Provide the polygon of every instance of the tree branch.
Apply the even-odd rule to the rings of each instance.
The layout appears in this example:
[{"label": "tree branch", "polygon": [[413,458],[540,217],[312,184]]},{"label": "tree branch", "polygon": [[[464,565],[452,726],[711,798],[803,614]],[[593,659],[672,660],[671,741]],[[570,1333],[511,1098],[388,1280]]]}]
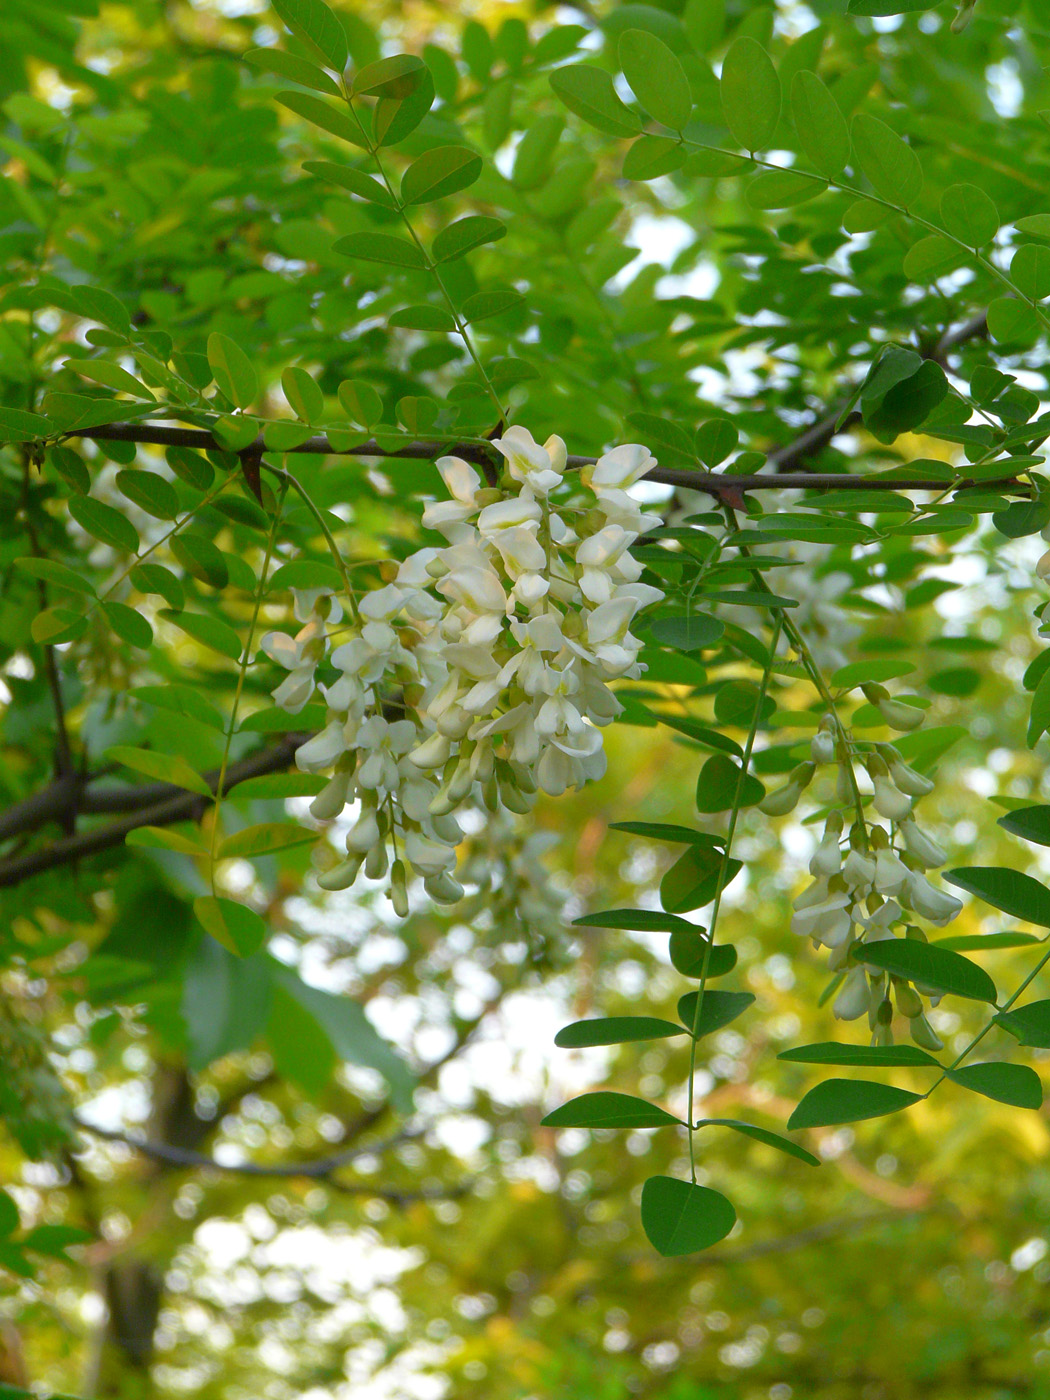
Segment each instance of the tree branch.
[{"label": "tree branch", "polygon": [[[13,886],[41,872],[120,845],[131,831],[146,825],[164,826],[185,820],[198,820],[208,806],[207,798],[172,785],[160,783],[78,796],[79,787],[61,779],[0,816],[0,836],[19,834],[60,816],[72,800],[81,812],[121,812],[129,814],[123,820],[55,842],[43,848],[0,861],[0,887]],[[263,749],[229,766],[224,787],[224,793],[249,778],[281,771],[289,766],[298,747],[308,738],[306,734],[289,734],[271,748]],[[206,775],[210,786],[217,793],[218,770]]]},{"label": "tree branch", "polygon": [[106,1141],[125,1145],[141,1155],[169,1166],[208,1170],[224,1174],[252,1178],[298,1178],[324,1181],[333,1188],[349,1194],[367,1194],[400,1203],[424,1199],[444,1199],[463,1194],[470,1189],[470,1183],[464,1182],[454,1186],[414,1191],[400,1191],[370,1186],[366,1183],[343,1183],[331,1179],[335,1172],[361,1158],[380,1154],[401,1143],[422,1136],[425,1129],[403,1130],[380,1142],[351,1148],[316,1160],[286,1163],[227,1163],[195,1150],[135,1137],[123,1131],[103,1128],[86,1121],[78,1116],[75,1120],[81,1131]]},{"label": "tree branch", "polygon": [[[776,475],[713,473],[686,469],[654,468],[645,478],[650,481],[705,492],[717,498],[728,489],[747,492],[795,488],[811,490],[889,490],[944,491],[946,484],[943,480],[920,477],[895,479],[877,475],[795,472],[782,470],[825,446],[834,435],[835,418],[828,418],[813,426],[785,448],[770,454],[767,460],[775,469]],[[346,449],[335,449],[324,435],[311,438],[288,452],[318,455],[365,456],[396,460],[432,460],[444,454],[455,455],[481,467],[491,463],[484,448],[475,443],[414,442],[396,450],[382,447],[373,439]],[[222,447],[206,430],[168,427],[159,425],[117,423],[86,430],[79,435],[86,438],[213,449]],[[574,471],[597,462],[596,457],[569,455],[566,467]],[[980,483],[990,489],[1000,489],[1017,484],[1017,477],[1008,477]],[[952,485],[957,488],[974,484],[970,479],[961,477]],[[261,437],[249,450],[262,444]]]}]

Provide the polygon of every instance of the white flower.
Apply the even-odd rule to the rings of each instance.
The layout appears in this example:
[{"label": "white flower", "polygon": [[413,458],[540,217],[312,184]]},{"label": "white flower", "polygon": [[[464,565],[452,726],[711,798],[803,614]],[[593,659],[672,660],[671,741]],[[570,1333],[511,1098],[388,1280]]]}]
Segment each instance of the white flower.
[{"label": "white flower", "polygon": [[836,743],[834,733],[829,729],[821,728],[815,735],[811,742],[810,749],[810,755],[813,761],[820,764],[827,764],[835,761],[836,755]]},{"label": "white flower", "polygon": [[914,820],[907,820],[900,823],[898,830],[908,852],[926,868],[939,867],[947,862],[947,854],[928,834],[921,830]]},{"label": "white flower", "polygon": [[847,940],[852,929],[852,920],[849,912],[850,898],[845,892],[830,894],[823,902],[801,909],[797,908],[791,920],[791,931],[798,935],[810,938],[829,947],[836,947]]},{"label": "white flower", "polygon": [[865,968],[855,967],[849,971],[833,1005],[833,1013],[837,1019],[854,1020],[865,1014],[869,1009],[871,999]]},{"label": "white flower", "polygon": [[851,889],[864,890],[871,888],[875,880],[876,868],[874,860],[858,850],[850,849],[843,864],[842,875]]},{"label": "white flower", "polygon": [[329,722],[324,729],[300,746],[295,753],[296,766],[303,772],[318,773],[332,767],[347,750],[348,746],[345,735],[343,722],[338,719]]},{"label": "white flower", "polygon": [[949,923],[962,910],[962,902],[954,897],[932,885],[924,875],[918,872],[912,871],[908,874],[904,892],[905,902],[919,914],[941,928]]},{"label": "white flower", "polygon": [[585,484],[593,489],[604,488],[625,489],[633,484],[657,465],[657,461],[645,447],[639,444],[623,444],[603,454],[593,466],[585,466],[580,474]]},{"label": "white flower", "polygon": [[873,804],[880,815],[891,821],[899,821],[908,816],[911,811],[911,800],[901,792],[884,776],[876,776],[873,780],[874,793]]},{"label": "white flower", "polygon": [[482,484],[481,478],[476,470],[460,457],[448,456],[437,459],[435,464],[453,500],[428,503],[424,511],[422,522],[425,528],[437,530],[451,540],[459,539],[465,532],[465,523],[476,513],[478,506],[476,495]]},{"label": "white flower", "polygon": [[576,551],[576,563],[579,569],[578,584],[585,598],[596,604],[606,603],[614,596],[619,570],[616,566],[635,537],[618,525],[608,525],[600,531],[582,541]]},{"label": "white flower", "polygon": [[926,796],[933,790],[934,784],[932,780],[920,774],[897,758],[889,760],[889,772],[895,786],[902,792],[914,797]]},{"label": "white flower", "polygon": [[810,873],[814,875],[830,876],[839,872],[842,862],[840,847],[840,831],[836,832],[829,825],[809,864]]},{"label": "white flower", "polygon": [[907,879],[909,872],[892,848],[887,847],[877,850],[875,857],[875,875],[873,883],[875,890],[881,894],[890,895],[899,894]]},{"label": "white flower", "polygon": [[319,821],[332,820],[340,815],[347,802],[352,774],[348,771],[335,773],[321,792],[312,801],[309,809],[312,816]]},{"label": "white flower", "polygon": [[543,497],[561,484],[566,461],[566,448],[561,438],[552,435],[541,447],[528,431],[521,426],[511,426],[502,437],[493,440],[493,446],[506,458],[510,477],[528,487],[534,495]]}]

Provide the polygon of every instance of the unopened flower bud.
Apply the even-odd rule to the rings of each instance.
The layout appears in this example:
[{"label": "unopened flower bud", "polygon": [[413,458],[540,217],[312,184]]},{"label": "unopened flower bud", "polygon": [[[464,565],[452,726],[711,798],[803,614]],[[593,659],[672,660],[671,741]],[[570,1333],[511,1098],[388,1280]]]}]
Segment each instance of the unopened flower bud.
[{"label": "unopened flower bud", "polygon": [[937,1035],[924,1013],[910,1019],[910,1034],[915,1044],[929,1051],[937,1051],[943,1049],[943,1043]]},{"label": "unopened flower bud", "polygon": [[372,847],[366,855],[364,865],[365,875],[372,879],[381,879],[387,873],[388,865],[388,855],[386,845],[381,843]]},{"label": "unopened flower bud", "polygon": [[917,772],[898,758],[889,764],[889,773],[895,786],[902,792],[914,797],[926,796],[933,790],[934,784],[932,780]]},{"label": "unopened flower bud", "polygon": [[822,727],[813,738],[810,745],[810,754],[813,761],[819,764],[827,764],[835,761],[836,753],[836,743],[834,733],[830,730]]},{"label": "unopened flower bud", "polygon": [[893,1006],[889,998],[886,998],[879,1003],[876,1013],[876,1020],[878,1025],[888,1026],[892,1022],[893,1016]]},{"label": "unopened flower bud", "polygon": [[947,854],[927,833],[920,829],[914,820],[910,819],[901,822],[898,829],[907,851],[924,868],[938,867],[946,863]]},{"label": "unopened flower bud", "polygon": [[407,873],[402,860],[398,859],[392,863],[390,870],[390,898],[396,915],[401,918],[407,917],[410,908],[407,891]]},{"label": "unopened flower bud", "polygon": [[910,1019],[922,1014],[923,1008],[922,1001],[915,989],[909,983],[901,981],[894,981],[894,992],[897,1007],[900,1013]]},{"label": "unopened flower bud", "polygon": [[916,729],[923,723],[925,716],[923,711],[917,707],[892,699],[884,687],[876,685],[864,685],[862,690],[866,698],[877,709],[888,726],[906,732]]},{"label": "unopened flower bud", "polygon": [[760,810],[767,815],[772,816],[784,815],[793,810],[800,798],[802,793],[811,780],[815,771],[815,764],[810,761],[798,765],[789,776],[788,782],[765,797],[758,805]]},{"label": "unopened flower bud", "polygon": [[357,856],[340,863],[327,872],[322,873],[317,876],[317,883],[323,889],[329,891],[337,891],[349,888],[354,883],[361,868],[363,857]]},{"label": "unopened flower bud", "polygon": [[1045,580],[1050,574],[1050,549],[1038,559],[1035,568],[1035,572],[1038,578]]},{"label": "unopened flower bud", "polygon": [[463,897],[463,887],[448,871],[437,875],[429,875],[424,878],[424,887],[429,897],[438,903],[453,904]]}]

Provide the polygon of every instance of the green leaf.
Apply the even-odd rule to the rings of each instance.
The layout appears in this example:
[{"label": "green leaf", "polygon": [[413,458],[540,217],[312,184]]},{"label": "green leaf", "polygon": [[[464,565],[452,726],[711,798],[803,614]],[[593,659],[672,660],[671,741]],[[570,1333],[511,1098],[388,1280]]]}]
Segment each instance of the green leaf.
[{"label": "green leaf", "polygon": [[675,824],[634,821],[609,823],[609,829],[646,837],[647,839],[706,846],[713,846],[723,844],[721,839],[704,832],[697,831],[691,828]]},{"label": "green leaf", "polygon": [[388,234],[363,232],[353,234],[337,239],[333,245],[333,250],[344,256],[385,265],[411,269],[425,269],[428,265],[425,253],[415,244],[405,239]]},{"label": "green leaf", "polygon": [[1050,928],[1050,891],[1035,879],[1021,872],[1001,867],[966,867],[945,872],[944,878],[946,882],[973,894],[1001,911],[1039,926]]},{"label": "green leaf", "polygon": [[[90,489],[90,476],[86,467],[78,454],[65,446],[53,446],[48,450],[47,461],[67,486],[78,494],[87,495]],[[2,425],[2,416],[0,416],[0,440],[5,440]]]},{"label": "green leaf", "polygon": [[697,456],[709,470],[713,470],[733,452],[737,446],[739,438],[738,428],[726,418],[714,418],[699,426],[694,437]]},{"label": "green leaf", "polygon": [[255,440],[258,434],[257,425],[253,419],[232,415],[223,415],[216,419],[212,426],[213,433],[222,448],[231,453],[236,453],[250,446]]},{"label": "green leaf", "polygon": [[212,541],[194,532],[173,536],[169,543],[171,551],[187,573],[216,590],[225,588],[229,580],[228,566],[222,553]]},{"label": "green leaf", "polygon": [[389,316],[388,324],[392,327],[444,333],[454,332],[457,327],[455,318],[444,308],[427,305],[416,305],[399,309]]},{"label": "green leaf", "polygon": [[732,1022],[754,1003],[755,997],[752,993],[712,990],[704,988],[698,1027],[696,1020],[697,1006],[701,999],[701,991],[689,992],[680,997],[677,1004],[677,1013],[683,1025],[698,1038],[714,1033]]},{"label": "green leaf", "polygon": [[531,190],[542,184],[549,174],[551,161],[564,129],[564,122],[558,114],[544,114],[534,118],[525,132],[515,152],[511,178],[514,185],[523,190]]},{"label": "green leaf", "polygon": [[647,1016],[628,1016],[622,1017],[594,1018],[573,1023],[561,1029],[555,1037],[555,1045],[564,1048],[575,1048],[610,1045],[650,1040],[685,1034],[682,1027],[672,1022]]},{"label": "green leaf", "polygon": [[903,261],[903,270],[910,281],[928,285],[953,272],[964,262],[965,256],[958,246],[940,235],[932,235],[921,239],[908,250]]},{"label": "green leaf", "polygon": [[216,651],[232,660],[239,660],[242,649],[239,635],[227,624],[219,619],[202,614],[182,612],[176,613],[169,609],[162,609],[160,615],[172,623],[197,642]]},{"label": "green leaf", "polygon": [[350,420],[369,430],[383,420],[383,406],[380,396],[373,386],[364,381],[355,379],[344,381],[339,385],[338,396],[341,404]]},{"label": "green leaf", "polygon": [[282,389],[288,402],[296,416],[304,423],[318,423],[324,416],[324,396],[323,392],[312,376],[304,369],[298,366],[289,366],[282,372],[281,381]]},{"label": "green leaf", "polygon": [[65,367],[78,373],[82,376],[117,391],[128,393],[137,398],[155,402],[155,397],[149,389],[129,373],[110,361],[102,359],[90,360],[70,359],[65,362]]},{"label": "green leaf", "polygon": [[572,921],[574,926],[591,927],[609,929],[620,929],[643,932],[673,932],[677,930],[693,930],[695,926],[675,915],[655,910],[610,910],[582,916]]},{"label": "green leaf", "polygon": [[666,44],[653,34],[641,29],[628,29],[620,37],[618,48],[619,59],[624,75],[640,105],[654,120],[679,132],[689,123],[692,113],[692,97],[688,78],[678,58]]},{"label": "green leaf", "polygon": [[149,515],[164,521],[174,520],[178,513],[178,498],[170,482],[153,472],[141,469],[119,471],[116,476],[116,484],[121,493]]},{"label": "green leaf", "polygon": [[763,210],[777,210],[796,206],[821,194],[828,187],[825,180],[805,173],[791,170],[778,170],[759,173],[747,187],[747,199],[752,208]]},{"label": "green leaf", "polygon": [[247,409],[257,396],[258,388],[256,373],[251,361],[239,345],[227,336],[213,331],[208,337],[207,348],[208,358],[216,383],[223,395],[241,409]]},{"label": "green leaf", "polygon": [[54,429],[48,419],[36,413],[0,405],[0,441],[11,442],[27,442],[47,437]]},{"label": "green leaf", "polygon": [[1037,302],[1050,295],[1050,248],[1042,245],[1026,244],[1018,248],[1014,254],[1009,269],[1011,279],[1019,291],[1025,296]]},{"label": "green leaf", "polygon": [[365,95],[402,100],[417,90],[423,81],[427,66],[416,55],[398,54],[372,63],[363,68],[355,75],[352,85],[353,96]]},{"label": "green leaf", "polygon": [[195,857],[207,857],[210,853],[205,846],[170,827],[144,826],[133,829],[125,838],[125,844],[137,848],[168,850],[178,854],[183,854]]},{"label": "green leaf", "polygon": [[90,496],[74,496],[67,501],[68,509],[74,520],[93,538],[120,552],[135,553],[139,545],[139,536],[131,522],[117,510]]},{"label": "green leaf", "polygon": [[1006,931],[985,935],[955,935],[935,940],[937,946],[957,951],[978,950],[991,950],[1029,946],[1040,942],[1039,938],[1034,935],[1011,931]]},{"label": "green leaf", "polygon": [[896,1112],[918,1101],[921,1095],[892,1086],[870,1081],[831,1079],[817,1085],[805,1095],[789,1117],[787,1126],[790,1130],[855,1122]]},{"label": "green leaf", "polygon": [[830,677],[828,683],[833,689],[851,689],[861,685],[900,677],[915,672],[915,665],[907,661],[882,658],[849,663],[837,669]]},{"label": "green leaf", "polygon": [[123,640],[139,649],[146,650],[152,646],[154,639],[153,630],[148,620],[133,608],[122,603],[111,601],[105,601],[101,604],[102,610],[114,632]]},{"label": "green leaf", "polygon": [[991,241],[999,228],[999,216],[996,207],[984,190],[967,182],[948,186],[941,198],[941,215],[946,231],[969,247],[976,249]]},{"label": "green leaf", "polygon": [[337,591],[342,587],[342,577],[338,569],[327,561],[299,559],[282,565],[270,576],[266,592],[271,593],[284,590],[325,588]]},{"label": "green leaf", "polygon": [[[178,477],[189,485],[200,491],[205,491],[211,486],[214,479],[214,469],[208,461],[198,453],[182,447],[169,447],[166,452],[166,460]],[[210,365],[206,373],[210,376]]]},{"label": "green leaf", "polygon": [[621,173],[625,179],[641,181],[651,180],[672,172],[684,164],[687,152],[681,142],[672,138],[643,134],[634,141],[625,154]]},{"label": "green leaf", "polygon": [[479,246],[498,241],[507,234],[507,226],[501,220],[487,216],[471,215],[455,222],[439,232],[434,238],[431,249],[432,261],[437,264],[453,261],[464,256]]},{"label": "green leaf", "polygon": [[13,561],[14,566],[21,572],[38,579],[58,588],[92,597],[96,597],[96,592],[90,581],[67,566],[55,560],[33,557],[20,557]]},{"label": "green leaf", "polygon": [[1036,1048],[1050,1048],[1050,999],[1044,999],[1005,1011],[1000,1012],[993,1018],[997,1023],[1017,1039],[1021,1045]]},{"label": "green leaf", "polygon": [[693,613],[683,616],[657,619],[649,624],[649,629],[655,640],[678,651],[687,652],[704,649],[713,645],[721,638],[725,631],[724,623],[715,618],[700,614]]},{"label": "green leaf", "polygon": [[321,98],[295,91],[283,91],[275,95],[276,102],[315,125],[353,146],[366,148],[366,140],[358,124],[342,109]]},{"label": "green leaf", "polygon": [[697,1126],[719,1126],[728,1128],[772,1147],[788,1155],[815,1166],[821,1165],[820,1159],[799,1145],[780,1135],[740,1120],[726,1119],[701,1119]]},{"label": "green leaf", "polygon": [[222,840],[216,854],[216,859],[247,858],[271,854],[284,849],[317,841],[317,833],[296,823],[269,822],[253,825],[236,832]]},{"label": "green leaf", "polygon": [[582,1095],[546,1115],[540,1123],[543,1127],[620,1128],[654,1128],[682,1122],[663,1109],[635,1096],[609,1091],[597,1091]]},{"label": "green leaf", "polygon": [[669,942],[669,957],[673,967],[684,976],[692,978],[717,978],[725,975],[734,968],[737,962],[737,951],[731,944],[710,946],[710,942],[699,928],[690,926],[685,929],[680,928],[671,930]]},{"label": "green leaf", "polygon": [[203,896],[194,900],[193,907],[195,916],[206,931],[226,950],[238,957],[247,957],[256,952],[264,945],[268,936],[267,926],[259,914],[244,905],[221,897]]},{"label": "green leaf", "polygon": [[881,17],[925,11],[934,8],[940,0],[848,0],[847,13],[856,15]]},{"label": "green leaf", "polygon": [[741,768],[727,755],[715,754],[705,762],[698,776],[695,797],[696,809],[703,814],[727,811],[735,805],[739,791],[739,804],[741,808],[753,806],[762,801],[766,794],[765,786],[750,773],[741,777]]},{"label": "green leaf", "polygon": [[720,85],[721,103],[726,122],[735,140],[750,153],[765,149],[771,144],[779,121],[781,106],[781,90],[776,71],[766,50],[752,37],[743,34],[733,41],[723,61]]},{"label": "green leaf", "polygon": [[1018,1107],[1040,1110],[1043,1099],[1042,1085],[1038,1074],[1028,1065],[988,1062],[947,1071],[947,1077],[954,1083],[994,1100]]},{"label": "green leaf", "polygon": [[1050,805],[1035,805],[1014,810],[997,819],[997,824],[1009,832],[1035,844],[1050,846]]},{"label": "green leaf", "polygon": [[482,157],[465,147],[443,146],[430,149],[413,162],[404,173],[401,183],[401,199],[405,205],[418,205],[432,202],[465,189],[476,182],[482,171]]},{"label": "green leaf", "polygon": [[292,33],[318,52],[322,59],[335,71],[342,72],[348,61],[346,34],[338,17],[322,0],[271,0],[273,9]]},{"label": "green leaf", "polygon": [[317,1096],[325,1089],[336,1066],[337,1056],[330,1037],[315,1015],[283,985],[275,985],[272,989],[269,1018],[267,1024],[267,1040],[278,1074],[296,1084],[306,1094]]},{"label": "green leaf", "polygon": [[622,103],[616,93],[612,78],[606,71],[589,65],[573,64],[555,70],[549,77],[550,86],[563,104],[589,124],[605,134],[620,137],[633,137],[641,131],[642,123],[637,114]]},{"label": "green leaf", "polygon": [[725,1238],[736,1224],[736,1213],[729,1199],[713,1189],[667,1176],[653,1176],[644,1183],[641,1201],[641,1219],[647,1237],[658,1253],[665,1257],[676,1257],[705,1249]]},{"label": "green leaf", "polygon": [[143,594],[153,594],[164,598],[169,607],[175,611],[180,611],[185,603],[185,596],[182,584],[172,572],[163,566],[149,563],[135,566],[130,572],[129,578],[134,588]]},{"label": "green leaf", "polygon": [[921,192],[923,181],[922,170],[915,152],[887,125],[879,119],[861,112],[853,118],[851,130],[853,151],[861,169],[879,196],[893,204],[908,207],[916,200]]},{"label": "green leaf", "polygon": [[500,288],[487,291],[477,292],[466,298],[460,309],[463,319],[469,324],[501,314],[519,305],[523,299],[522,294],[513,288]]},{"label": "green leaf", "polygon": [[397,207],[394,198],[382,183],[361,170],[325,161],[308,161],[303,163],[303,169],[368,201],[385,208],[393,210]]},{"label": "green leaf", "polygon": [[[721,852],[694,846],[688,849],[665,874],[660,884],[660,898],[665,910],[676,914],[690,911],[711,902],[718,894],[723,857]],[[734,858],[727,862],[723,888],[733,880],[742,867],[742,863]]]},{"label": "green leaf", "polygon": [[794,76],[791,86],[792,117],[803,149],[817,170],[828,179],[833,179],[842,172],[850,157],[850,138],[845,119],[836,101],[820,78],[815,73],[801,69]]},{"label": "green leaf", "polygon": [[198,773],[180,756],[161,753],[129,746],[118,745],[106,749],[106,758],[152,779],[192,791],[210,799],[213,795],[211,788],[203,776]]},{"label": "green leaf", "polygon": [[188,718],[224,734],[228,722],[221,713],[192,686],[182,686],[169,684],[162,686],[135,686],[131,693],[136,700],[140,700],[164,710],[170,710],[175,714],[185,714]]},{"label": "green leaf", "polygon": [[924,360],[915,372],[892,387],[873,410],[865,412],[865,421],[870,431],[882,442],[892,442],[897,435],[918,429],[948,393],[949,385],[942,367],[933,360]]},{"label": "green leaf", "polygon": [[17,1205],[8,1193],[0,1188],[0,1237],[6,1238],[20,1228],[20,1215]]},{"label": "green leaf", "polygon": [[91,1232],[70,1226],[57,1224],[41,1224],[30,1230],[20,1242],[22,1247],[47,1256],[62,1259],[66,1258],[65,1250],[73,1246],[91,1241],[95,1238]]},{"label": "green leaf", "polygon": [[434,82],[429,70],[424,66],[418,85],[407,97],[380,96],[373,114],[374,139],[377,145],[383,147],[396,146],[411,134],[420,124],[430,111],[435,95]]},{"label": "green leaf", "polygon": [[83,614],[72,609],[60,606],[44,610],[33,618],[30,629],[31,637],[39,644],[56,645],[80,637],[86,629],[87,622]]},{"label": "green leaf", "polygon": [[777,1055],[778,1059],[790,1062],[858,1066],[905,1067],[918,1067],[929,1066],[940,1068],[939,1062],[925,1051],[917,1047],[908,1045],[874,1046],[832,1042],[821,1042],[806,1046],[792,1048]]},{"label": "green leaf", "polygon": [[276,48],[249,48],[243,55],[244,60],[255,67],[329,96],[340,97],[340,89],[328,74],[312,63],[297,56]]},{"label": "green leaf", "polygon": [[1015,225],[1018,231],[1041,237],[1050,238],[1050,214],[1037,214],[1023,217],[1015,221]]},{"label": "green leaf", "polygon": [[999,344],[1017,343],[1026,345],[1035,341],[1041,333],[1041,323],[1036,313],[1026,302],[1012,296],[1002,296],[992,300],[987,309],[987,322],[990,335]]},{"label": "green leaf", "polygon": [[272,960],[273,976],[280,986],[312,1019],[314,1025],[322,1031],[340,1060],[374,1069],[386,1079],[390,1089],[391,1102],[399,1113],[411,1114],[414,1078],[408,1066],[374,1028],[361,1005],[345,994],[330,993],[303,982],[291,969]]},{"label": "green leaf", "polygon": [[1050,502],[1041,499],[1030,501],[1016,501],[1009,504],[1006,509],[992,513],[992,521],[996,529],[1008,538],[1020,538],[1037,533],[1050,521]]},{"label": "green leaf", "polygon": [[957,952],[909,938],[895,938],[854,945],[854,960],[904,978],[934,992],[954,995],[995,1004],[997,992],[993,981],[983,969]]}]

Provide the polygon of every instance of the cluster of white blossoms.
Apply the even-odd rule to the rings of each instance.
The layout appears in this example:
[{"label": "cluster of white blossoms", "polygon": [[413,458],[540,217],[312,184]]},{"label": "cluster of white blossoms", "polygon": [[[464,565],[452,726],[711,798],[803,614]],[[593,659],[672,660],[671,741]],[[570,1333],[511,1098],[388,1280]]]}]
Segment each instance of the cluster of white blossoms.
[{"label": "cluster of white blossoms", "polygon": [[[946,863],[946,854],[920,826],[914,811],[914,801],[932,791],[933,782],[907,765],[893,745],[877,743],[860,760],[871,784],[871,806],[889,827],[866,821],[860,809],[861,797],[848,734],[831,714],[825,716],[811,744],[811,758],[790,773],[787,783],[759,804],[768,815],[780,815],[792,810],[820,766],[833,765],[836,770],[836,804],[826,820],[821,840],[810,862],[811,884],[795,899],[791,930],[829,950],[829,967],[846,972],[833,1007],[838,1018],[851,1021],[867,1013],[874,1045],[892,1044],[891,1023],[895,1009],[909,1019],[913,1041],[927,1049],[940,1049],[942,1044],[926,1017],[920,992],[908,982],[851,961],[854,944],[896,937],[901,928],[906,937],[926,939],[914,920],[917,916],[936,926],[946,926],[960,911],[962,902],[930,882],[926,872]],[[923,722],[922,709],[890,698],[882,686],[865,686],[864,695],[878,709],[888,727],[901,731],[914,730]],[[852,809],[857,814],[847,833],[843,810]]]},{"label": "cluster of white blossoms", "polygon": [[[303,626],[294,638],[274,632],[262,638],[262,649],[289,673],[272,695],[277,704],[294,715],[320,690],[329,712],[326,727],[296,752],[300,770],[333,774],[309,810],[319,820],[333,820],[352,802],[357,810],[346,838],[346,859],[318,877],[324,889],[347,888],[362,868],[369,877],[388,877],[395,909],[406,914],[408,872],[421,876],[428,895],[441,902],[456,902],[464,892],[454,873],[463,830],[456,813],[482,808],[493,814],[528,812],[538,789],[555,796],[603,775],[606,766],[601,731],[622,709],[608,683],[641,676],[640,641],[629,630],[638,611],[664,597],[661,591],[639,581],[642,567],[629,552],[638,535],[661,522],[642,511],[628,489],[656,464],[647,449],[634,443],[617,447],[578,474],[590,497],[565,479],[566,445],[556,436],[539,445],[524,428],[514,426],[492,444],[506,462],[498,485],[489,486],[469,462],[449,455],[436,463],[451,498],[427,505],[422,523],[445,537],[445,547],[420,549],[401,564],[393,581],[350,604],[339,645],[330,650],[329,628],[342,617],[340,602],[327,589],[296,595],[296,613]],[[339,677],[317,687],[317,667],[325,659]]]}]

